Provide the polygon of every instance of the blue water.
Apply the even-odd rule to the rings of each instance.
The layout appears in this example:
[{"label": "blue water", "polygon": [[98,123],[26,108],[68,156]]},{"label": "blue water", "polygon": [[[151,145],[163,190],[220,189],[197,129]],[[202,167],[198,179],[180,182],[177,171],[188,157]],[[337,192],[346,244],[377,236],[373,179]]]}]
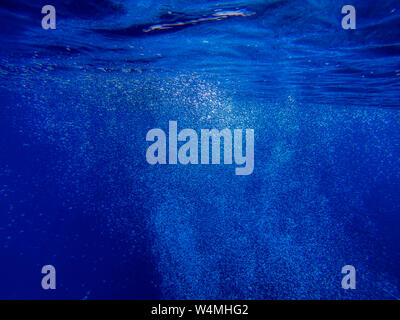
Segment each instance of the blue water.
[{"label": "blue water", "polygon": [[[48,1],[0,0],[0,299],[400,299],[400,7],[398,1],[352,0],[357,12],[357,30],[343,30],[341,8],[349,2],[340,0],[150,1],[85,0],[51,1],[57,12],[57,30],[41,29],[41,9]],[[255,166],[252,176],[235,176],[233,166],[150,166],[146,161],[146,133],[153,128],[168,129],[168,120],[178,120],[178,129],[227,128],[255,129]],[[57,271],[57,290],[41,289],[41,266],[53,264]],[[343,290],[341,268],[351,264],[357,269],[357,290]]]}]

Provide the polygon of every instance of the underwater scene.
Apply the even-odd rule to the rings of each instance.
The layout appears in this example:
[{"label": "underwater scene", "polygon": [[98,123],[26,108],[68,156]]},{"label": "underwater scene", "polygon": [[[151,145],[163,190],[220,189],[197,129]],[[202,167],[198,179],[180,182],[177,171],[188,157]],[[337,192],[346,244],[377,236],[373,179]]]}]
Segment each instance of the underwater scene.
[{"label": "underwater scene", "polygon": [[0,299],[43,299],[222,300],[319,300],[400,299],[400,2],[396,0],[232,0],[228,1],[182,0],[0,0]]}]

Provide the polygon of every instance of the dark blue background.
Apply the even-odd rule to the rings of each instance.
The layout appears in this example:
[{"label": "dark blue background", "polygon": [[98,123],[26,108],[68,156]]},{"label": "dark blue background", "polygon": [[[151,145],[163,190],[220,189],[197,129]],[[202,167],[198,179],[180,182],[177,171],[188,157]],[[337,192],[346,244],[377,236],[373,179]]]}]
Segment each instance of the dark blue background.
[{"label": "dark blue background", "polygon": [[[397,1],[353,1],[357,14],[357,30],[341,29],[341,8],[347,1],[74,1],[46,1],[0,0],[0,299],[400,299],[400,234],[400,118],[399,114],[400,48],[400,9]],[[255,129],[255,171],[248,177],[234,175],[234,166],[149,166],[145,159],[147,131],[153,128],[168,129],[168,120],[178,120],[178,128]],[[41,287],[41,267],[50,263],[57,269],[57,290],[44,292]],[[357,268],[357,290],[345,291],[341,288],[341,268],[349,263]],[[57,9],[57,30],[41,29],[41,6],[52,3]],[[200,23],[220,10],[238,10],[253,14]],[[153,25],[183,22],[183,26],[161,31],[143,32]]]}]

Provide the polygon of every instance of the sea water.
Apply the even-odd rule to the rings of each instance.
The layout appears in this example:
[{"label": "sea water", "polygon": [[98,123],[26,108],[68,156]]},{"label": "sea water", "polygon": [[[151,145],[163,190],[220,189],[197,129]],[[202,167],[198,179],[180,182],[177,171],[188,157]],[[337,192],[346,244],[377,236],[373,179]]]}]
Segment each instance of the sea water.
[{"label": "sea water", "polygon": [[[43,1],[1,0],[0,5],[0,298],[151,299],[394,299],[400,298],[400,113],[400,21],[398,1],[352,0],[357,13],[356,29],[342,29],[342,6],[350,4],[343,0],[153,1],[65,1],[51,0],[57,15],[56,29],[41,28]],[[167,128],[169,121],[177,121],[182,129],[254,129],[254,170],[251,175],[238,176],[224,165],[195,166],[179,164],[174,166],[150,165],[146,160],[146,135],[152,128]],[[52,264],[57,271],[57,290],[45,290],[40,286],[42,266]],[[358,271],[356,290],[342,289],[342,266],[351,265]]]}]

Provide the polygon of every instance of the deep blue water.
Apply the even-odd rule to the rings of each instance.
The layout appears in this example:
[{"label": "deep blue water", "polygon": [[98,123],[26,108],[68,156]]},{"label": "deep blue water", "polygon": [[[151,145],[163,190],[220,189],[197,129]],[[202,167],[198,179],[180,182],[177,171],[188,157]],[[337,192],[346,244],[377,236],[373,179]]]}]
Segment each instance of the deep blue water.
[{"label": "deep blue water", "polygon": [[[372,299],[400,299],[400,6],[398,1],[352,0],[357,12],[357,30],[343,30],[341,8],[349,2],[340,0],[158,1],[77,0],[59,1],[0,0],[0,299]],[[250,176],[235,176],[233,166],[150,166],[146,161],[146,133],[153,128],[168,129],[168,120],[178,120],[178,129],[227,128],[255,129],[255,168]],[[41,267],[50,263],[57,269],[57,290],[44,291],[41,287]],[[57,30],[41,29],[41,7],[50,3],[57,9]],[[342,290],[342,266],[353,265],[357,271],[357,290]]]}]

